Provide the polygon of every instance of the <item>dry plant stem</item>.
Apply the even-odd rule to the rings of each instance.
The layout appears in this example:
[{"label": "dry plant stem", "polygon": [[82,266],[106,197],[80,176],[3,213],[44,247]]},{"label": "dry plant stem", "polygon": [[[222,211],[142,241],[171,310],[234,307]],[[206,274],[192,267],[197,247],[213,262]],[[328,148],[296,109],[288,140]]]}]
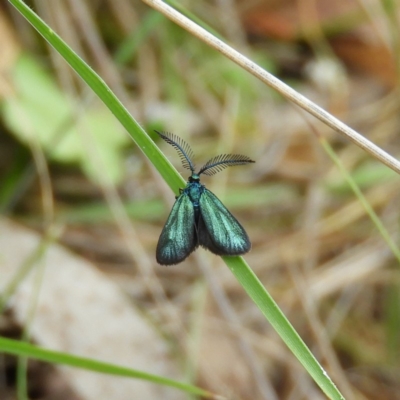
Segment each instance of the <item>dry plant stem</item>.
[{"label": "dry plant stem", "polygon": [[373,2],[366,0],[356,0],[362,10],[366,13],[368,17],[372,27],[374,30],[376,37],[380,38],[381,43],[385,46],[388,51],[392,52],[390,34],[388,26],[385,22],[386,22],[386,17],[384,8],[384,4],[378,1],[373,1]]},{"label": "dry plant stem", "polygon": [[[53,26],[57,27],[60,33],[71,46],[80,54],[85,54],[85,52],[79,33],[77,29],[70,29],[73,24],[73,17],[65,2],[56,3],[49,3],[40,1],[36,1],[36,7],[40,12]],[[83,89],[83,84],[79,81],[77,81],[71,70],[58,53],[50,46],[46,44],[48,48],[50,57],[53,64],[56,76],[59,83],[64,87],[75,87],[74,82],[81,86]],[[60,131],[59,137],[64,137],[64,131]],[[72,126],[74,122],[71,118],[70,122]],[[71,79],[73,85],[71,86]],[[95,97],[91,94],[93,99]]]},{"label": "dry plant stem", "polygon": [[241,48],[245,48],[246,44],[246,36],[242,26],[235,2],[232,0],[216,0],[215,2],[217,6],[218,13],[220,14],[220,20],[224,28],[225,32],[229,39],[235,43],[239,44]]},{"label": "dry plant stem", "polygon": [[302,95],[297,92],[263,69],[249,59],[220,40],[160,0],[141,0],[145,3],[157,10],[192,34],[230,59],[269,86],[276,90],[284,97],[288,99],[336,131],[342,134],[364,150],[396,172],[400,174],[400,162],[351,128]]},{"label": "dry plant stem", "polygon": [[137,29],[140,22],[134,5],[128,0],[120,0],[117,2],[112,1],[107,3],[110,8],[111,14],[114,17],[120,28],[126,35],[129,35],[133,29]]},{"label": "dry plant stem", "polygon": [[69,0],[72,16],[75,18],[76,22],[75,28],[81,31],[82,42],[87,44],[87,48],[91,51],[103,75],[109,84],[112,90],[123,100],[125,104],[129,104],[128,99],[129,97],[126,92],[116,66],[110,56],[101,38],[91,13],[91,10],[88,4],[79,0]]},{"label": "dry plant stem", "polygon": [[30,142],[30,146],[34,160],[39,178],[40,185],[41,191],[42,203],[44,220],[44,224],[45,228],[49,230],[54,222],[54,206],[53,193],[50,174],[48,168],[45,156],[39,144],[34,140]]}]

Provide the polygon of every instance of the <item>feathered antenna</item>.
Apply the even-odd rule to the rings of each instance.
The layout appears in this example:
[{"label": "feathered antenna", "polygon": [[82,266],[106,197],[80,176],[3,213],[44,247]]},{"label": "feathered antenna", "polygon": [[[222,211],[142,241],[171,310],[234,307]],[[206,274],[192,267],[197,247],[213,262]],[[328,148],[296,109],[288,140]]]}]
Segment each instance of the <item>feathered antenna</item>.
[{"label": "feathered antenna", "polygon": [[249,163],[253,163],[255,162],[248,157],[243,155],[238,154],[238,155],[223,154],[214,157],[209,160],[199,171],[197,175],[204,173],[206,175],[211,176],[230,166],[234,166],[241,165]]},{"label": "feathered antenna", "polygon": [[159,136],[169,144],[173,146],[177,151],[181,160],[183,167],[190,170],[193,174],[195,171],[195,166],[191,160],[194,158],[194,154],[192,150],[188,144],[184,140],[177,136],[171,133],[167,132],[160,132],[156,130],[155,131]]}]

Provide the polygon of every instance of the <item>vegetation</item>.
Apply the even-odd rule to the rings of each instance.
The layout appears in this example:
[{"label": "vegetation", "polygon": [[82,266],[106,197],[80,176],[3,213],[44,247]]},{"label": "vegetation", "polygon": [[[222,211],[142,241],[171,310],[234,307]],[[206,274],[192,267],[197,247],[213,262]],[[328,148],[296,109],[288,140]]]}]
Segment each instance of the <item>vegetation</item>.
[{"label": "vegetation", "polygon": [[[21,259],[14,269],[1,271],[2,314],[0,335],[38,343],[40,347],[0,338],[0,351],[20,356],[16,373],[13,362],[5,358],[5,372],[17,375],[17,398],[62,398],[41,374],[32,374],[41,364],[28,365],[23,356],[119,375],[135,377],[208,397],[211,392],[229,398],[308,399],[322,396],[313,381],[332,399],[395,398],[398,389],[400,322],[398,226],[398,162],[385,152],[398,154],[398,73],[395,61],[399,53],[397,5],[348,7],[339,1],[330,12],[302,8],[292,19],[286,16],[291,4],[284,2],[272,9],[262,3],[227,5],[205,2],[173,6],[280,79],[257,79],[190,33],[147,6],[125,0],[94,2],[36,2],[34,9],[47,23],[43,24],[20,0],[9,0],[68,63],[64,62],[10,7],[2,16],[9,57],[4,57],[2,68],[12,79],[2,87],[2,125],[0,205],[10,220],[34,229],[41,238],[33,250],[25,253],[17,238],[18,225],[5,225],[8,238],[18,251],[3,247],[3,259]],[[129,307],[157,333],[157,344],[169,347],[164,356],[176,381],[151,373],[119,367],[118,336],[104,344],[115,357],[108,363],[95,363],[103,348],[77,357],[67,355],[83,345],[80,338],[54,353],[43,349],[53,347],[50,339],[66,321],[45,327],[40,321],[47,304],[41,298],[46,288],[46,256],[55,246],[56,241],[99,267],[101,279],[114,281],[131,302]],[[156,264],[154,253],[157,241],[174,197],[187,178],[177,156],[152,133],[155,129],[171,131],[192,145],[200,162],[216,154],[247,154],[257,163],[247,168],[229,170],[203,181],[243,223],[254,245],[246,257],[217,257],[200,249],[179,265],[166,268]],[[303,104],[280,89],[282,81],[306,96]],[[13,379],[0,386],[2,396],[14,396]],[[320,122],[293,107],[284,97],[290,98],[324,122]],[[328,115],[328,111],[360,132],[378,147]],[[66,383],[78,396],[89,397],[64,376]],[[91,319],[82,302],[72,308]],[[32,277],[33,290],[25,297],[27,277]],[[64,288],[73,299],[76,285]],[[324,109],[322,115],[308,99],[312,99]],[[143,349],[151,349],[155,343],[149,340]],[[377,39],[373,43],[366,41],[373,33]],[[343,139],[333,128],[351,138]],[[56,306],[63,316],[62,301]],[[65,255],[66,265],[74,262]]]}]

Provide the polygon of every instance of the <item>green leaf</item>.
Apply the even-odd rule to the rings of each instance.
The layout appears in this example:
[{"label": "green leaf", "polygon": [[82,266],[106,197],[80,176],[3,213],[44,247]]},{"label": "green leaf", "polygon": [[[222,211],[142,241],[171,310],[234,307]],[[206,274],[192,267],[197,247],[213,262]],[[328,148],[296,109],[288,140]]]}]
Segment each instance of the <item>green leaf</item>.
[{"label": "green leaf", "polygon": [[[59,89],[54,81],[43,67],[27,54],[19,58],[13,70],[11,79],[16,90],[15,96],[5,100],[2,108],[3,118],[9,129],[23,142],[27,144],[33,140],[37,141],[51,159],[63,163],[78,163],[91,180],[97,181],[99,172],[107,171],[107,177],[112,183],[117,183],[123,178],[123,162],[121,152],[121,148],[130,142],[121,127],[110,112],[102,104],[87,109],[84,116],[78,118],[74,112],[74,104]],[[100,170],[98,165],[93,165],[92,159],[86,155],[90,147],[94,148],[103,166]]]}]

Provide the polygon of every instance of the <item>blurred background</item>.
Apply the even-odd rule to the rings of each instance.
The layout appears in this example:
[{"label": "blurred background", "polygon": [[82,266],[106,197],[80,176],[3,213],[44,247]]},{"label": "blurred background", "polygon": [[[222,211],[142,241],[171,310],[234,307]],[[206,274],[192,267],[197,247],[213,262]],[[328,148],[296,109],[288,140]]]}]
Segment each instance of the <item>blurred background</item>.
[{"label": "blurred background", "polygon": [[[31,27],[6,1],[0,7],[0,210],[0,288],[3,296],[0,335],[12,338],[24,338],[45,347],[120,364],[195,384],[231,399],[321,399],[325,398],[240,286],[221,259],[200,248],[179,266],[163,267],[155,262],[155,246],[176,194],[171,191],[106,107]],[[246,228],[254,248],[244,257],[347,399],[400,399],[400,279],[398,263],[337,168],[321,147],[318,134],[327,139],[394,239],[398,234],[400,180],[396,174],[332,130],[297,109],[265,85],[138,0],[32,0],[27,2],[104,80],[187,180],[176,151],[153,134],[154,128],[172,132],[191,144],[198,166],[219,153],[245,154],[257,163],[227,170],[201,181],[217,195]],[[394,156],[400,153],[399,71],[400,39],[400,5],[394,0],[241,0],[181,1],[172,4],[190,17]],[[26,378],[29,399],[123,399],[188,398],[175,390],[30,361]],[[17,359],[1,356],[0,361],[0,399],[17,399]]]}]

